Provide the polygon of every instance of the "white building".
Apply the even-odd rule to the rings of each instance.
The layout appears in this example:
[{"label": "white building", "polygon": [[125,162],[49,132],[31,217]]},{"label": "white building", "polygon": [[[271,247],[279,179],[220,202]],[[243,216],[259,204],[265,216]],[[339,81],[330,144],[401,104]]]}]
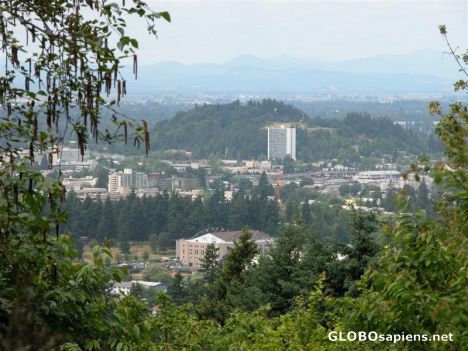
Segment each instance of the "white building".
[{"label": "white building", "polygon": [[82,200],[88,198],[92,200],[105,200],[108,195],[107,189],[105,188],[84,188],[82,189],[77,189],[73,190],[73,191],[77,197],[78,198]]},{"label": "white building", "polygon": [[161,282],[155,282],[135,280],[132,280],[132,281],[116,283],[115,282],[111,289],[111,294],[116,295],[129,295],[131,290],[132,286],[137,284],[141,285],[145,288],[150,288],[161,291],[166,292],[167,290],[167,285]]},{"label": "white building", "polygon": [[400,172],[395,170],[386,170],[382,171],[365,171],[359,172],[353,176],[353,180],[358,182],[363,185],[374,185],[379,186],[382,191],[386,191],[390,187],[400,188],[404,185],[402,177]]},{"label": "white building", "polygon": [[56,165],[60,163],[77,163],[82,161],[80,152],[79,148],[63,147],[62,149],[58,148],[56,153],[52,153],[53,161],[53,165]]},{"label": "white building", "polygon": [[108,189],[109,193],[113,193],[117,192],[122,193],[128,193],[128,190],[133,189],[133,190],[144,189],[148,187],[148,174],[141,172],[136,172],[131,169],[126,168],[123,172],[114,172],[109,174],[108,179]]},{"label": "white building", "polygon": [[268,128],[268,159],[282,159],[288,154],[292,159],[296,160],[296,128],[291,128],[284,126],[274,127]]},{"label": "white building", "polygon": [[89,188],[93,187],[97,184],[98,178],[95,178],[91,176],[87,176],[80,178],[74,178],[70,176],[71,177],[65,178],[63,179],[62,183],[66,189],[67,191],[80,189],[85,188]]}]

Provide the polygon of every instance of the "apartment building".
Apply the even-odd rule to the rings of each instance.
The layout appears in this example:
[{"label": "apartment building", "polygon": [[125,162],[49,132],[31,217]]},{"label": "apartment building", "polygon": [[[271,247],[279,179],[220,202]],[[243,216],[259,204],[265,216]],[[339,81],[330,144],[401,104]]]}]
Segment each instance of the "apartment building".
[{"label": "apartment building", "polygon": [[[176,253],[177,259],[181,261],[184,265],[191,267],[196,270],[200,269],[203,257],[204,257],[207,246],[213,243],[217,249],[218,247],[219,261],[223,258],[234,245],[241,235],[241,231],[217,231],[205,230],[199,234],[199,235],[189,239],[180,239],[176,241]],[[269,235],[259,231],[250,231],[250,232],[258,247],[260,253],[266,253],[274,243],[274,239]]]},{"label": "apartment building", "polygon": [[272,127],[268,128],[268,159],[282,159],[288,154],[292,159],[296,160],[296,128],[291,128],[281,125],[282,126]]},{"label": "apartment building", "polygon": [[108,189],[109,193],[128,193],[129,190],[134,190],[143,189],[148,187],[148,174],[141,172],[137,172],[127,168],[122,171],[110,173],[108,177]]}]

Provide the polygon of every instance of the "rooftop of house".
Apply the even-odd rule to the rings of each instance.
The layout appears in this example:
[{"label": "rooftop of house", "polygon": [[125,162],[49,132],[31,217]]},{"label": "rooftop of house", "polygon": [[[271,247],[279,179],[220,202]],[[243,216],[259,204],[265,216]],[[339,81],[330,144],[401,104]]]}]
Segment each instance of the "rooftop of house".
[{"label": "rooftop of house", "polygon": [[[232,243],[239,239],[240,235],[241,235],[242,231],[221,231],[219,232],[207,233],[195,238],[188,239],[187,241],[195,243],[195,242],[200,243]],[[272,238],[268,234],[258,231],[254,230],[250,230],[252,237],[255,241],[266,240],[271,240]]]},{"label": "rooftop of house", "polygon": [[144,286],[145,287],[156,287],[161,285],[165,285],[161,282],[141,281],[135,280],[131,280],[133,281],[115,283],[114,286],[114,288],[122,289],[125,288],[130,288],[135,284],[140,284]]}]

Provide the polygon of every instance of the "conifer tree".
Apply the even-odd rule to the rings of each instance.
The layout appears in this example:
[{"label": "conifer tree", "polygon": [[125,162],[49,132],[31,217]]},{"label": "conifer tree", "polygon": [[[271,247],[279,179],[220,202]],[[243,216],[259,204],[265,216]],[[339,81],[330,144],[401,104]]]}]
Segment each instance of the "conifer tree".
[{"label": "conifer tree", "polygon": [[214,243],[210,243],[206,248],[201,264],[201,270],[204,274],[204,279],[209,283],[213,283],[215,279],[216,273],[219,266],[219,248],[216,247]]},{"label": "conifer tree", "polygon": [[242,274],[252,265],[252,261],[258,253],[258,249],[247,226],[242,229],[239,239],[235,242],[234,247],[225,258],[221,274],[221,279],[225,285],[229,285],[229,282],[235,279],[242,280]]},{"label": "conifer tree", "polygon": [[429,193],[427,185],[424,179],[423,179],[419,185],[417,192],[417,208],[422,209],[429,210],[431,207],[429,196]]},{"label": "conifer tree", "polygon": [[265,198],[269,196],[273,196],[274,194],[274,189],[272,185],[271,185],[265,172],[264,170],[261,175],[259,181],[259,183],[255,190],[255,193],[262,198]]},{"label": "conifer tree", "polygon": [[130,295],[141,299],[144,297],[145,289],[143,285],[139,283],[133,283],[130,288]]},{"label": "conifer tree", "polygon": [[365,212],[353,210],[351,229],[351,243],[348,245],[337,244],[334,250],[335,254],[339,253],[343,258],[332,261],[328,266],[326,285],[332,295],[341,296],[346,294],[351,295],[356,295],[355,282],[359,280],[365,271],[369,267],[379,251],[379,247],[376,243],[375,235],[380,227],[376,212]]},{"label": "conifer tree", "polygon": [[225,320],[230,312],[234,307],[233,301],[237,300],[235,297],[239,295],[240,289],[244,282],[248,271],[253,265],[253,260],[258,253],[258,249],[256,243],[252,240],[252,236],[245,226],[239,238],[235,243],[233,249],[225,256],[223,264],[215,281],[209,287],[209,292],[204,296],[200,305],[197,309],[199,316],[206,318],[214,318],[221,322]]},{"label": "conifer tree", "polygon": [[116,219],[114,212],[113,205],[109,197],[107,197],[103,205],[102,209],[102,213],[97,227],[96,240],[101,241],[105,238],[112,239],[116,238],[116,227],[115,223]]},{"label": "conifer tree", "polygon": [[252,223],[249,219],[249,216],[258,209],[253,209],[249,208],[250,202],[245,198],[245,194],[242,190],[235,193],[229,205],[229,209],[228,226],[230,230],[240,230],[245,224],[252,225]]},{"label": "conifer tree", "polygon": [[271,308],[271,313],[274,314],[284,313],[292,306],[294,298],[301,293],[307,294],[313,285],[318,273],[305,264],[308,260],[306,246],[306,237],[304,228],[296,225],[289,225],[283,231],[277,239],[275,245],[266,256],[260,258],[258,266],[250,278],[250,282],[257,287],[260,292],[257,303],[260,305],[269,304]]},{"label": "conifer tree", "polygon": [[187,293],[184,288],[183,280],[183,276],[178,272],[174,277],[174,278],[168,288],[168,293],[171,297],[173,302],[176,304],[182,304],[185,300],[185,296]]},{"label": "conifer tree", "polygon": [[97,178],[96,188],[107,188],[108,184],[108,180],[109,170],[104,167],[100,164],[98,164],[95,169],[93,173],[93,176]]},{"label": "conifer tree", "polygon": [[302,206],[301,210],[302,216],[302,220],[304,224],[311,224],[312,219],[311,212],[311,208],[309,204],[306,200]]}]

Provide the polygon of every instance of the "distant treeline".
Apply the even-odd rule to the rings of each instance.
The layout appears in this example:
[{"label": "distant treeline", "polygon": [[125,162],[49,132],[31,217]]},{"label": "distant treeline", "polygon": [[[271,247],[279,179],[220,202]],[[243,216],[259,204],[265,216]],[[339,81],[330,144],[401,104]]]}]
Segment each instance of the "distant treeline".
[{"label": "distant treeline", "polygon": [[162,249],[173,247],[176,239],[192,236],[202,229],[213,227],[221,227],[239,231],[245,224],[251,228],[273,234],[277,233],[281,223],[279,209],[275,201],[269,200],[267,196],[272,195],[273,189],[264,176],[261,182],[249,195],[239,191],[230,202],[226,201],[222,190],[216,190],[204,201],[200,198],[195,200],[175,194],[166,193],[153,197],[138,198],[133,194],[117,202],[106,199],[102,201],[93,201],[88,198],[83,201],[79,200],[74,193],[70,193],[66,202],[65,207],[69,214],[66,230],[70,230],[76,238],[84,236],[100,242],[106,238],[121,243],[127,243],[131,241],[147,241],[152,234],[157,234],[159,244]]},{"label": "distant treeline", "polygon": [[[276,235],[284,224],[295,222],[304,223],[318,236],[329,242],[349,242],[348,226],[351,218],[348,210],[342,209],[338,199],[329,199],[318,194],[304,194],[302,205],[295,201],[288,201],[282,210],[270,196],[274,194],[274,190],[263,174],[258,185],[248,190],[235,193],[231,201],[226,201],[223,190],[217,189],[203,200],[199,198],[195,200],[175,194],[164,193],[154,197],[137,198],[134,194],[118,201],[112,201],[108,198],[101,201],[81,200],[71,191],[64,206],[69,215],[64,231],[70,231],[76,239],[83,237],[101,242],[106,238],[126,249],[129,242],[154,240],[160,250],[173,248],[177,239],[190,237],[201,230],[211,227],[221,227],[231,230],[239,230],[246,225],[251,229],[263,231],[271,235]],[[310,205],[306,202],[313,197],[321,200]]]},{"label": "distant treeline", "polygon": [[[435,117],[429,118],[428,109],[428,102],[424,100],[397,100],[385,103],[376,100],[362,101],[357,101],[337,98],[332,100],[314,101],[302,101],[292,100],[288,102],[312,117],[320,117],[326,119],[344,119],[348,113],[362,111],[364,111],[378,118],[387,117],[394,121],[404,121],[415,122],[428,129],[433,120],[439,118]],[[443,107],[448,107],[448,104],[442,102]]]}]

